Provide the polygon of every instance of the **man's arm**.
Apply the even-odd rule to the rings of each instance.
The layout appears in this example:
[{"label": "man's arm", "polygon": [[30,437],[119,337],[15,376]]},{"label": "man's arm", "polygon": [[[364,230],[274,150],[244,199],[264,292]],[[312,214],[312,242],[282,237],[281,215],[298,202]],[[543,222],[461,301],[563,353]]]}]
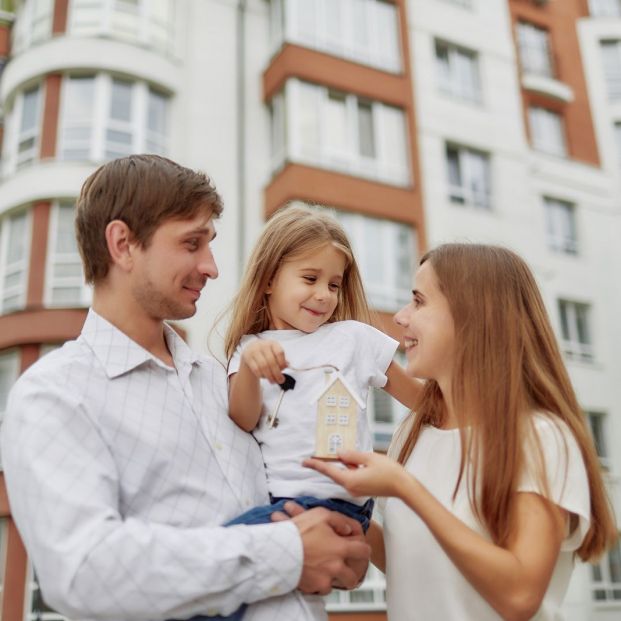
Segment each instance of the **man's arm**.
[{"label": "man's arm", "polygon": [[[243,602],[251,603],[274,595],[287,593],[296,587],[302,575],[303,543],[295,524],[264,525],[249,527],[213,527],[185,528],[153,519],[124,518],[120,512],[119,463],[115,462],[97,426],[70,391],[49,379],[33,381],[22,378],[11,396],[2,433],[3,462],[13,515],[38,575],[44,597],[50,605],[70,617],[103,620],[165,619],[208,612],[230,613]],[[147,493],[158,481],[135,481]]]}]

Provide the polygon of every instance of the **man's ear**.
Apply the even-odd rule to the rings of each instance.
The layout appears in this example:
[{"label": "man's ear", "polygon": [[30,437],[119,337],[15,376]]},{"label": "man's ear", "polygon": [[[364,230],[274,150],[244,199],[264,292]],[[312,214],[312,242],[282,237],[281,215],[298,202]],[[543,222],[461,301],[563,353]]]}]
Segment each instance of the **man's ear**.
[{"label": "man's ear", "polygon": [[126,223],[120,220],[112,220],[106,227],[105,234],[108,250],[113,263],[119,267],[123,271],[130,271],[133,265],[133,249],[135,245],[131,231]]}]

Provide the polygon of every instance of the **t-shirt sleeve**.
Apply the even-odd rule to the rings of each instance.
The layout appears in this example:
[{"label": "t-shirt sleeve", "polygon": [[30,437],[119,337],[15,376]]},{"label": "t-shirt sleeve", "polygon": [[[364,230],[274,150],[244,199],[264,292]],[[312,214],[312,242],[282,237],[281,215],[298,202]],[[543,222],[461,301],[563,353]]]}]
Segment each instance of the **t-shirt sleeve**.
[{"label": "t-shirt sleeve", "polygon": [[241,362],[241,355],[244,348],[247,344],[256,338],[256,335],[244,335],[240,341],[228,365],[227,372],[228,376],[229,376],[238,372]]},{"label": "t-shirt sleeve", "polygon": [[[532,438],[525,444],[525,465],[517,492],[532,492],[546,496],[553,502],[578,518],[578,525],[568,533],[560,548],[565,551],[573,551],[579,548],[590,526],[590,496],[588,479],[585,465],[578,444],[566,424],[559,420],[555,422],[546,416],[536,416],[533,428],[541,447],[542,459],[538,457],[538,450]],[[537,474],[541,464],[544,468],[548,486],[547,495]]]},{"label": "t-shirt sleeve", "polygon": [[399,342],[373,327],[365,324],[358,324],[361,333],[356,335],[357,341],[360,348],[360,361],[368,367],[367,371],[369,379],[369,385],[376,388],[380,388],[384,387],[387,381],[386,372],[392,361],[399,344]]}]

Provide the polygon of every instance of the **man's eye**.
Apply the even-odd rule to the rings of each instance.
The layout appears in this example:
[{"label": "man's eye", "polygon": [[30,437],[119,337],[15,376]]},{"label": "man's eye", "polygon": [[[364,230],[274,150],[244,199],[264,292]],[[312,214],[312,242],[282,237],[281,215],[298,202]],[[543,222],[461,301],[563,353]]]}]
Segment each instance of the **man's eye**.
[{"label": "man's eye", "polygon": [[190,239],[185,242],[187,247],[193,250],[194,250],[198,249],[199,245],[199,243],[197,239]]}]

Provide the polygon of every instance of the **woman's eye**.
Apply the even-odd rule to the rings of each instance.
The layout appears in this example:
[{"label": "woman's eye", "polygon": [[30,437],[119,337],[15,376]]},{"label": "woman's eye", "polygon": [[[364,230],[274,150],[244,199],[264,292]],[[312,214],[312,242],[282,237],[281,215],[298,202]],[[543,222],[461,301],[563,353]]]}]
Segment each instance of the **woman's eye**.
[{"label": "woman's eye", "polygon": [[338,291],[340,287],[337,283],[330,283],[329,288],[333,291]]}]

